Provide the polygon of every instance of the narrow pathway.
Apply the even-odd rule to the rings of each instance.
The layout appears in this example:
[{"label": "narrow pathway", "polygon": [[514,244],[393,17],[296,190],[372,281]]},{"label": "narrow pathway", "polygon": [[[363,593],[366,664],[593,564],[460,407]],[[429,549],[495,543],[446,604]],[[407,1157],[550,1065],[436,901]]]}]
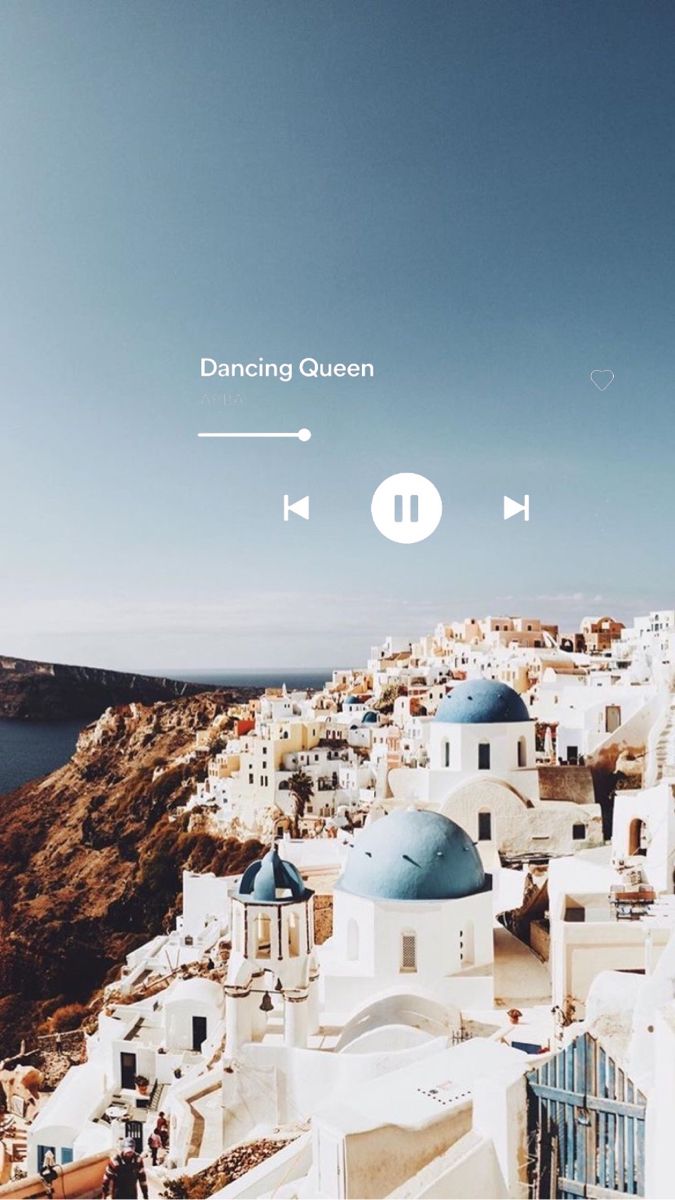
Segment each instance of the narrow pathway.
[{"label": "narrow pathway", "polygon": [[495,1005],[501,1007],[532,1007],[551,1003],[551,986],[548,966],[535,955],[532,950],[507,930],[497,924],[495,928],[495,947],[494,970]]},{"label": "narrow pathway", "polygon": [[[220,1083],[215,1083],[195,1095],[187,1102],[193,1118],[193,1123],[190,1142],[185,1161],[210,1155],[205,1151],[204,1144],[208,1118],[213,1116],[214,1105],[213,1101],[215,1096],[215,1116],[221,1115],[220,1093],[221,1089]],[[216,1154],[220,1152],[220,1146],[217,1147]]]}]

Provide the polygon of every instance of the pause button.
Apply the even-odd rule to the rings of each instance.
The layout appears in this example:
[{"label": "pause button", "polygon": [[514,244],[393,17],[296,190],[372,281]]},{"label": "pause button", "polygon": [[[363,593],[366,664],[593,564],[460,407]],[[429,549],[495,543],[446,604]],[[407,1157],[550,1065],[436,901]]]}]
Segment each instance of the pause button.
[{"label": "pause button", "polygon": [[372,497],[371,512],[374,523],[381,534],[394,542],[409,544],[425,540],[435,531],[441,519],[443,506],[441,496],[433,483],[425,477],[414,473],[399,473],[389,477],[380,484]]}]

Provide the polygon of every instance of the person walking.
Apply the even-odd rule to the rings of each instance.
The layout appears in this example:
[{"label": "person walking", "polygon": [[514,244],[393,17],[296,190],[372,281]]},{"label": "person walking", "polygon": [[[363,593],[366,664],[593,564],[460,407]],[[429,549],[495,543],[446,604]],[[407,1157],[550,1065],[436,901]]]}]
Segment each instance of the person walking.
[{"label": "person walking", "polygon": [[165,1149],[168,1147],[169,1139],[169,1124],[164,1112],[160,1111],[157,1118],[156,1125],[156,1131],[160,1136],[162,1144]]},{"label": "person walking", "polygon": [[111,1158],[104,1172],[101,1195],[104,1200],[110,1196],[114,1200],[136,1200],[139,1184],[144,1200],[148,1200],[148,1189],[145,1168],[140,1154],[136,1152],[133,1138],[126,1138],[122,1150]]},{"label": "person walking", "polygon": [[152,1163],[153,1167],[157,1165],[157,1158],[159,1149],[162,1147],[162,1140],[158,1128],[155,1128],[148,1138],[148,1147],[150,1151]]}]

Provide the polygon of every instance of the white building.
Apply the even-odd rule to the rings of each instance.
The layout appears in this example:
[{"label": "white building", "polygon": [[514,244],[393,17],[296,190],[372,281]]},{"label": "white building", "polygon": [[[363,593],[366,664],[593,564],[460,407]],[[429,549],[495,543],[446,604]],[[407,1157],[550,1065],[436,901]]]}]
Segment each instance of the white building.
[{"label": "white building", "polygon": [[232,949],[229,957],[226,990],[227,1002],[227,1052],[232,1056],[241,1045],[264,1036],[268,1012],[272,1011],[271,992],[280,993],[284,999],[284,1031],[287,1044],[294,1046],[305,1046],[308,1034],[317,1024],[317,972],[314,954],[312,891],[306,888],[298,871],[293,865],[280,859],[274,847],[262,859],[248,867],[232,896]]},{"label": "white building", "polygon": [[[490,1006],[492,1002],[493,927],[491,884],[475,848],[463,830],[443,815],[426,811],[400,811],[373,822],[357,836],[333,895],[333,936],[319,949],[322,1007],[337,1024],[351,1019],[358,1028],[359,1010],[369,1008],[369,1029],[376,1023],[374,1004],[391,1014],[393,997],[404,999],[408,1010],[414,1008],[414,996],[437,1007],[436,1020],[441,1010],[455,1009],[455,1026],[459,1025],[459,1010],[471,1005]],[[448,1027],[444,1018],[438,1028]]]},{"label": "white building", "polygon": [[555,1004],[579,1018],[584,1014],[587,996],[596,976],[603,971],[643,972],[655,964],[675,925],[675,901],[673,897],[673,867],[675,863],[675,780],[665,780],[656,787],[639,792],[618,793],[615,803],[612,846],[550,862],[548,882],[552,997]]},{"label": "white building", "polygon": [[547,855],[568,853],[581,845],[591,846],[602,843],[601,808],[595,803],[590,774],[574,776],[573,789],[564,768],[547,768],[544,792],[536,759],[535,725],[521,696],[505,683],[477,678],[456,685],[428,724],[428,767],[396,768],[389,772],[389,783],[396,806],[418,804],[443,813],[462,827],[474,841],[490,843],[510,858],[536,853]]}]

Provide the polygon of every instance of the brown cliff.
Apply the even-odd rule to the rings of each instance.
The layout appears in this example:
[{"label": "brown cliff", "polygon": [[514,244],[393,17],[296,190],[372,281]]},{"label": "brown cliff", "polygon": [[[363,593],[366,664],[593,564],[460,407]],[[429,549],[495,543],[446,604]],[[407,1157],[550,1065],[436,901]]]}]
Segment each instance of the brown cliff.
[{"label": "brown cliff", "polygon": [[193,756],[196,730],[208,729],[215,745],[221,744],[234,718],[228,714],[239,697],[231,691],[215,691],[148,706],[129,705],[110,710],[81,734],[74,757],[63,768],[2,798],[0,852],[0,1058],[17,1051],[20,1038],[51,1028],[70,1005],[86,1005],[107,978],[114,977],[127,952],[166,927],[174,917],[183,867],[228,873],[242,869],[261,850],[260,844],[187,831],[185,819],[171,814],[186,799],[207,768],[205,756]]}]

